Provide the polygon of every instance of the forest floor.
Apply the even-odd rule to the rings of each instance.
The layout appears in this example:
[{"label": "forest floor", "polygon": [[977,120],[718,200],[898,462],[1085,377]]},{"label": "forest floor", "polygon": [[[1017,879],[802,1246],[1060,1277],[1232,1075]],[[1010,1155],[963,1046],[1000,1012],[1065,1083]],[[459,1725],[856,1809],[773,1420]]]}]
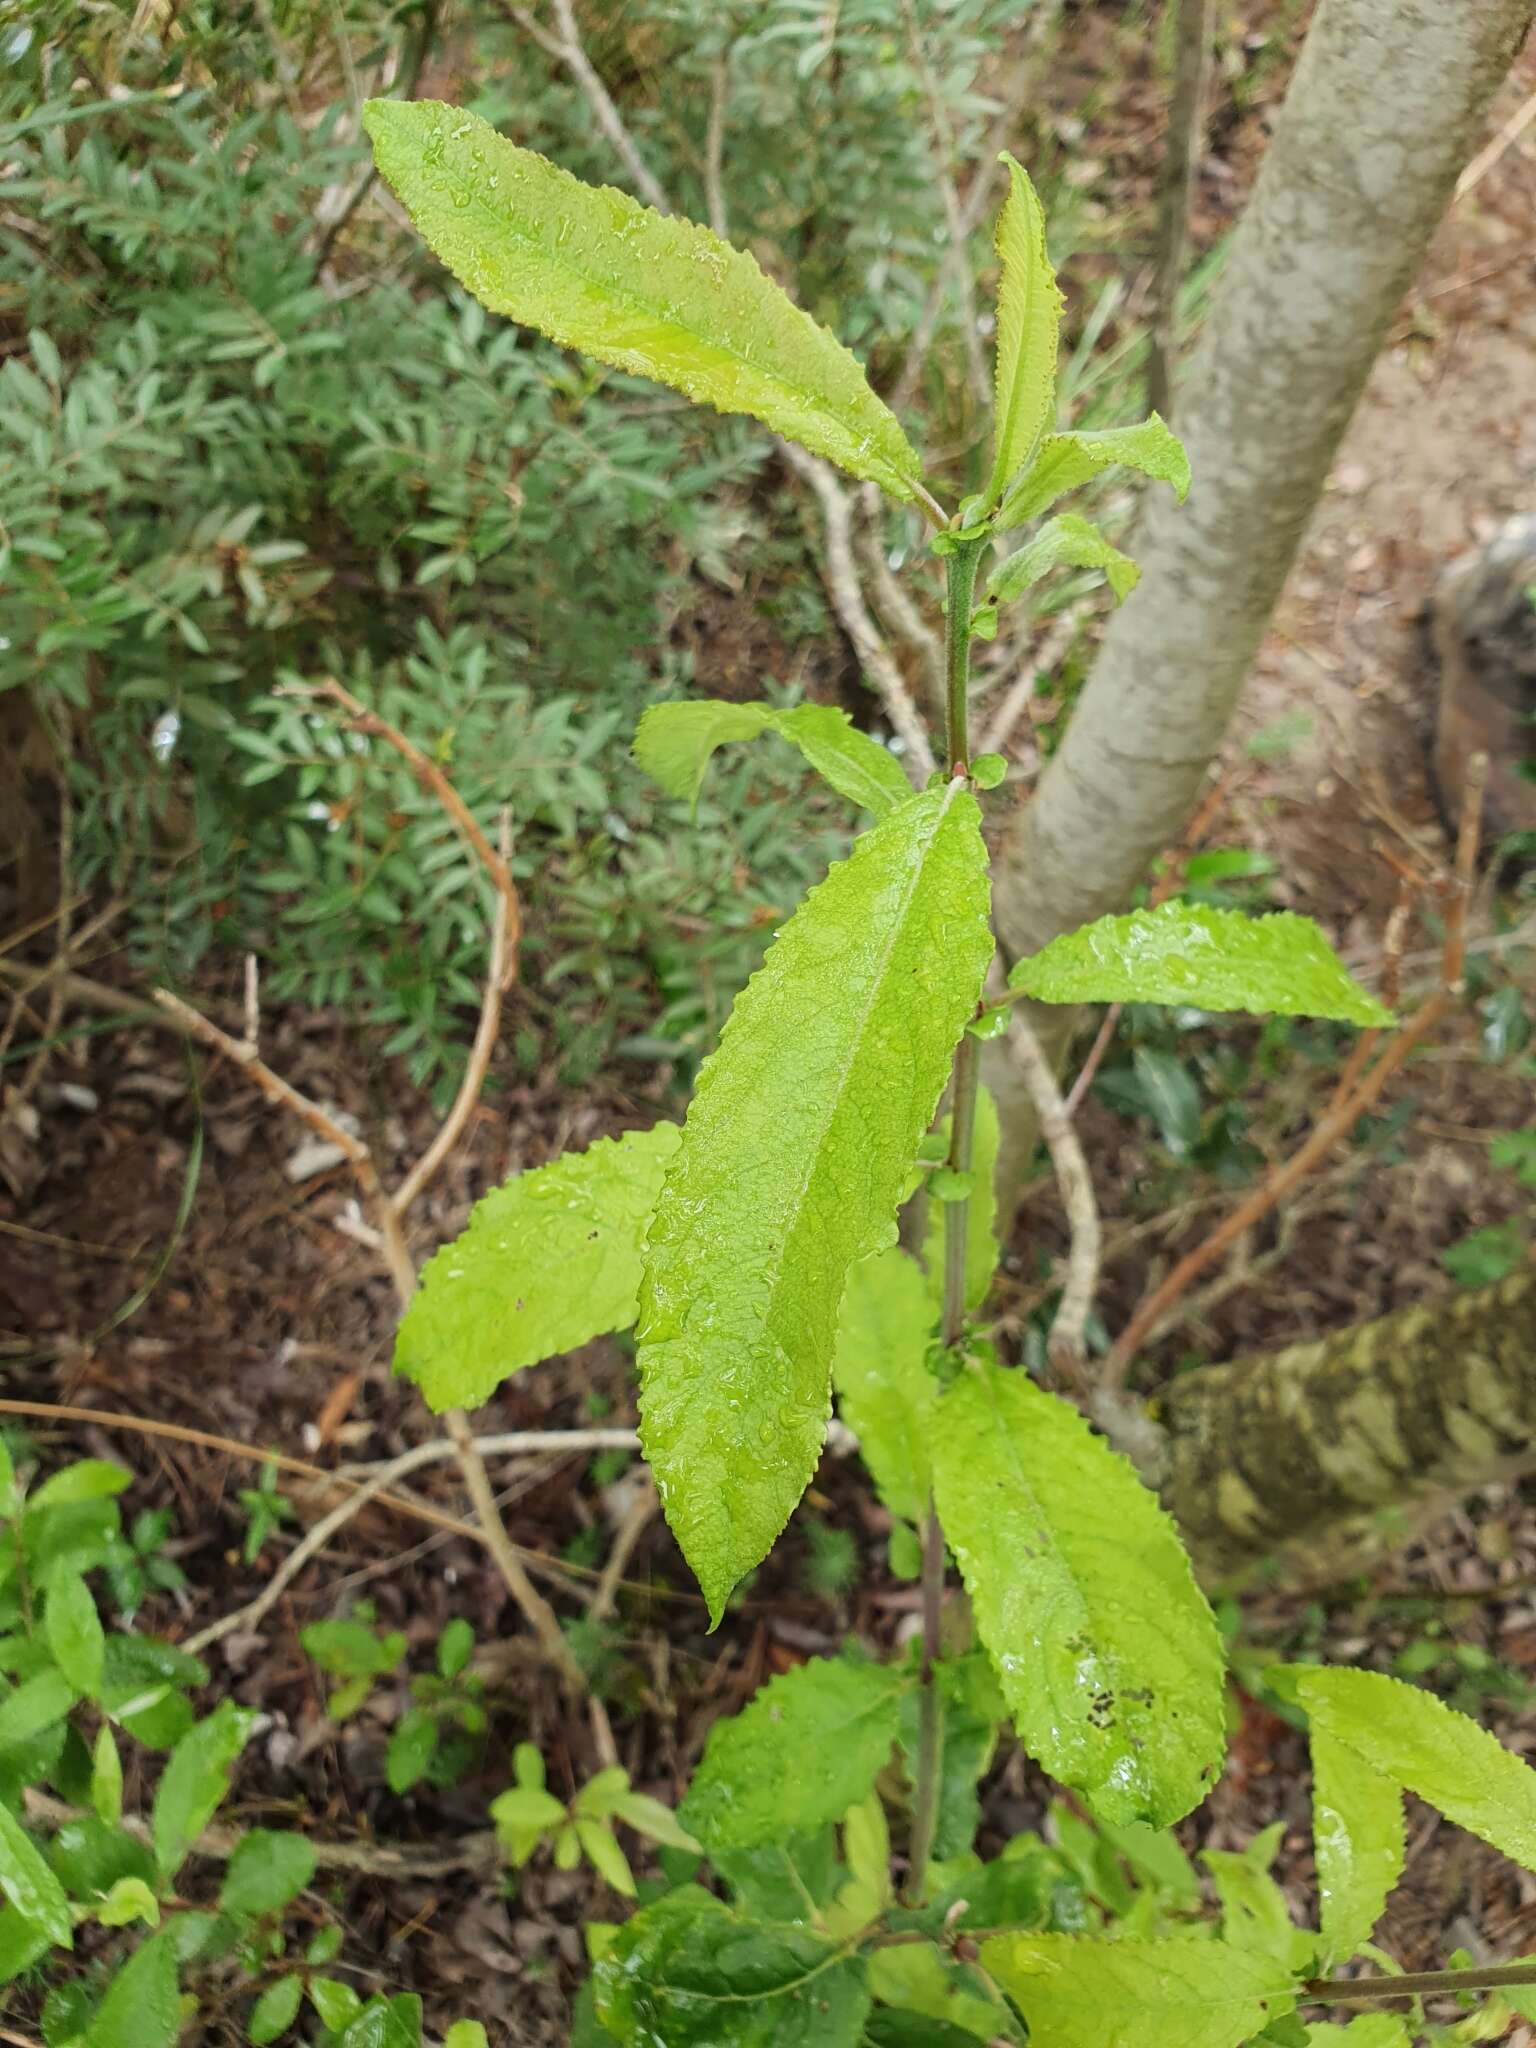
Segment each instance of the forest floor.
[{"label": "forest floor", "polygon": [[[170,1507],[191,1591],[146,1618],[181,1637],[259,1592],[289,1537],[244,1566],[237,1494],[255,1475],[223,1442],[269,1449],[324,1466],[385,1459],[423,1435],[420,1403],[389,1371],[395,1300],[373,1254],[346,1232],[355,1197],[344,1165],[296,1177],[309,1137],[226,1064],[186,1061],[172,1035],[148,1026],[80,1040],[37,1095],[40,1130],[3,1160],[0,1316],[6,1397],[102,1410],[203,1433],[211,1441],[171,1440],[93,1421],[37,1430],[40,1443],[128,1462],[138,1477],[130,1505]],[[1536,131],[1527,131],[1452,211],[1373,376],[1263,653],[1229,756],[1225,806],[1210,843],[1255,848],[1275,861],[1274,900],[1318,914],[1361,961],[1371,960],[1396,886],[1381,841],[1419,859],[1444,851],[1424,755],[1430,693],[1415,616],[1439,564],[1536,500]],[[267,1714],[233,1818],[303,1823],[331,1837],[437,1842],[480,1828],[501,1765],[450,1790],[396,1798],[382,1784],[392,1687],[341,1728],[331,1721],[297,1630],[363,1596],[408,1636],[420,1671],[444,1622],[462,1613],[484,1646],[476,1659],[516,1738],[540,1743],[556,1784],[580,1746],[548,1681],[507,1636],[499,1583],[472,1542],[374,1507],[358,1515],[256,1631],[235,1631],[210,1653],[220,1682]],[[1529,1075],[1484,1053],[1468,1016],[1396,1085],[1390,1142],[1352,1149],[1300,1193],[1279,1236],[1249,1248],[1239,1284],[1207,1292],[1163,1356],[1227,1357],[1318,1333],[1446,1287],[1440,1253],[1466,1233],[1515,1213],[1519,1191],[1488,1166],[1486,1137],[1530,1122]],[[829,1455],[802,1513],[715,1637],[661,1521],[645,1525],[619,1588],[611,1709],[622,1759],[643,1788],[674,1799],[714,1717],[739,1705],[768,1674],[854,1635],[885,1650],[912,1626],[915,1592],[886,1573],[882,1521],[850,1467]],[[1536,1756],[1536,1485],[1472,1501],[1364,1585],[1248,1598],[1246,1640],[1390,1668],[1405,1654],[1455,1684],[1509,1745]],[[355,1884],[345,1899],[351,1952],[373,1957],[382,1988],[475,1989],[471,2010],[511,2041],[560,2041],[585,1917],[612,1918],[616,1902],[588,1875],[532,1866],[511,1902],[483,1875]],[[418,1257],[454,1233],[478,1194],[513,1171],[665,1112],[666,1095],[650,1069],[626,1068],[574,1095],[501,1059],[463,1142],[411,1218]],[[1420,1813],[1411,1825],[1409,1872],[1380,1937],[1407,1968],[1434,1966],[1456,1945],[1499,1960],[1536,1948],[1536,1880]],[[1111,1328],[1229,1197],[1219,1183],[1186,1179],[1177,1199],[1147,1134],[1091,1099],[1082,1116],[1109,1236],[1100,1311]],[[383,1160],[407,1161],[427,1143],[435,1118],[336,1015],[286,1011],[266,1019],[263,1056],[303,1091],[350,1111]],[[1303,1746],[1297,1733],[1249,1702],[1227,1775],[1183,1832],[1189,1846],[1239,1847],[1273,1819],[1288,1824],[1277,1868],[1302,1910],[1310,1877]],[[567,1613],[588,1602],[635,1480],[570,1458],[520,1470],[502,1498],[515,1541],[549,1561]],[[626,1346],[610,1340],[508,1383],[479,1418],[486,1429],[564,1427],[634,1414]],[[1041,1178],[1023,1207],[1002,1305],[1016,1328],[1049,1283],[1042,1261],[1064,1244],[1053,1184]],[[1256,151],[1253,128],[1218,141],[1202,186],[1203,240],[1230,220]],[[1041,1782],[1015,1751],[989,1783],[987,1824],[1001,1836],[1040,1816]],[[854,1537],[861,1566],[850,1593],[818,1591],[818,1535],[829,1525]],[[1502,123],[1536,86],[1531,53],[1495,110]],[[447,1467],[421,1498],[456,1513]],[[327,1494],[284,1482],[308,1522]],[[1280,728],[1298,739],[1279,755],[1247,743]]]}]

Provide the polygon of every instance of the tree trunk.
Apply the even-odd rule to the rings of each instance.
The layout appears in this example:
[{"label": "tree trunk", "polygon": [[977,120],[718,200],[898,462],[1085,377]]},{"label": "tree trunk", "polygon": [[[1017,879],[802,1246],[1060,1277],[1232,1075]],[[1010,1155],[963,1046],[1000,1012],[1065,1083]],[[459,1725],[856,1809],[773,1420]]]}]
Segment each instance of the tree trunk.
[{"label": "tree trunk", "polygon": [[[1112,622],[1060,749],[1005,841],[996,867],[995,916],[1005,951],[1020,956],[1124,903],[1189,817],[1366,376],[1532,17],[1532,0],[1321,0],[1251,201],[1237,228],[1208,322],[1184,378],[1180,421],[1195,479],[1186,507],[1151,492],[1136,544],[1144,578]],[[1033,1146],[1032,1125],[1000,1061],[992,1069],[1005,1106],[1005,1170],[1021,1168]],[[1049,1050],[1063,1051],[1072,1013],[1041,1014],[1036,1025]]]},{"label": "tree trunk", "polygon": [[1536,1468],[1536,1267],[1528,1265],[1499,1284],[1419,1306],[1272,1354],[1197,1371],[1173,1382],[1161,1402],[1169,1456],[1162,1493],[1205,1577],[1231,1580],[1272,1558],[1309,1576],[1338,1580],[1383,1546],[1403,1542],[1428,1515],[1469,1491]]}]

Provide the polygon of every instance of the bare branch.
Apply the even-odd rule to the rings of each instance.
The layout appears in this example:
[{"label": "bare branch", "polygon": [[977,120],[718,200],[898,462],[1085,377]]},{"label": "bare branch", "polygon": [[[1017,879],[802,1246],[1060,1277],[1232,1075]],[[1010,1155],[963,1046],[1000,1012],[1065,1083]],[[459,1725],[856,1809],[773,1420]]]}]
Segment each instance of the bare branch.
[{"label": "bare branch", "polygon": [[981,752],[1002,752],[1034,696],[1039,674],[1054,668],[1069,650],[1078,630],[1080,606],[1068,605],[1052,617],[1037,641],[1028,648],[1021,660],[1016,677],[996,710],[980,744]]},{"label": "bare branch", "polygon": [[723,239],[728,238],[728,216],[723,183],[723,150],[730,75],[730,51],[728,47],[715,58],[711,71],[710,84],[710,100],[705,149],[704,184],[708,220],[713,232]]},{"label": "bare branch", "polygon": [[909,49],[923,89],[931,125],[930,154],[944,210],[950,249],[959,253],[951,266],[960,303],[962,336],[966,352],[969,386],[978,414],[984,417],[991,405],[991,382],[983,353],[975,295],[975,283],[968,257],[967,243],[969,233],[954,176],[956,150],[953,129],[926,54],[913,0],[904,0]]},{"label": "bare branch", "polygon": [[857,530],[859,551],[881,620],[914,650],[920,664],[921,696],[930,720],[943,718],[945,699],[945,657],[941,635],[929,624],[887,561],[881,526],[882,497],[878,486],[868,482],[858,492],[859,508],[865,516]]}]

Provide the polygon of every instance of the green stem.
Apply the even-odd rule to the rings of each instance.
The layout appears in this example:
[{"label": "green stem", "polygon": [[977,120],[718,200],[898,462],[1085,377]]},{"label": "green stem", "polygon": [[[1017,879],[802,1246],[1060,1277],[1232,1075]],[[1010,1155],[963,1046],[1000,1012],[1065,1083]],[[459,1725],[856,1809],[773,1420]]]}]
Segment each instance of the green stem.
[{"label": "green stem", "polygon": [[1324,2003],[1386,2000],[1427,1995],[1536,1985],[1536,1959],[1502,1966],[1341,1979],[1311,1979],[1301,1988],[1302,2001]]},{"label": "green stem", "polygon": [[[945,1543],[936,1508],[930,1497],[923,1530],[922,1601],[923,1640],[910,1866],[907,1884],[908,1901],[920,1900],[935,1838],[942,1764],[942,1706],[932,1672],[941,1650],[941,1620],[946,1561]],[[947,558],[947,749],[950,775],[966,773],[968,762],[968,703],[971,611],[977,568],[984,542],[960,544]],[[964,1327],[969,1200],[964,1198],[945,1205],[942,1340],[947,1346],[958,1342]],[[971,1170],[980,1045],[968,1030],[962,1037],[954,1064],[948,1168],[963,1174]]]},{"label": "green stem", "polygon": [[976,577],[985,539],[956,543],[946,559],[947,583],[946,618],[946,703],[949,774],[953,775],[968,772],[968,697],[970,669],[971,623]]}]

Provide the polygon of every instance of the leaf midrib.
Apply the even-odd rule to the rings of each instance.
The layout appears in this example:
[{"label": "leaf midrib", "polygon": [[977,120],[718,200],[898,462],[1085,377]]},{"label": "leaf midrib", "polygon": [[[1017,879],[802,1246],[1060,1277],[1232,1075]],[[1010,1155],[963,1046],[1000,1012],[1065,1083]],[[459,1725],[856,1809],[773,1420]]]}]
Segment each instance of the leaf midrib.
[{"label": "leaf midrib", "polygon": [[[885,948],[855,1032],[846,1042],[848,1049],[839,1074],[839,1081],[817,1135],[815,1146],[807,1149],[807,1166],[798,1189],[794,1194],[789,1228],[783,1233],[786,1247],[796,1232],[830,1130],[846,1096],[850,1072],[857,1066],[873,1013],[884,992],[891,961],[938,838],[961,784],[957,779],[947,784],[942,805],[936,810],[931,833],[914,873],[899,916],[892,919]],[[768,1296],[760,1325],[765,1329],[775,1316],[786,1269],[786,1260],[780,1256],[777,1278]]]},{"label": "leaf midrib", "polygon": [[[617,283],[609,276],[594,273],[563,254],[558,243],[552,248],[544,241],[520,229],[515,215],[498,213],[478,190],[474,198],[474,209],[508,232],[511,238],[549,263],[551,268],[562,270],[585,286],[605,292],[629,307],[639,310],[658,324],[688,337],[695,345],[711,350],[762,379],[802,408],[811,407],[855,444],[858,437],[849,431],[847,424],[826,409],[825,401],[785,381],[781,374],[765,367],[738,349],[717,339],[704,337],[694,328],[681,323],[674,313],[627,285]],[[901,435],[900,425],[867,383],[868,395],[878,409],[871,424],[871,446],[867,453],[876,454],[873,439],[875,431],[884,432],[888,420]],[[909,484],[917,481],[919,471],[908,472],[900,468],[888,453],[880,452],[879,463],[894,476]],[[798,319],[810,320],[810,316],[784,293],[785,305]],[[863,395],[855,392],[850,404],[862,408]],[[541,159],[557,177],[561,168]],[[725,243],[733,256],[741,257],[746,254]],[[508,139],[493,130],[496,141],[506,143]],[[561,344],[583,350],[584,344]],[[679,216],[658,216],[658,218],[678,220]],[[773,281],[760,272],[766,282],[772,286]],[[838,348],[845,346],[830,336]]]}]

